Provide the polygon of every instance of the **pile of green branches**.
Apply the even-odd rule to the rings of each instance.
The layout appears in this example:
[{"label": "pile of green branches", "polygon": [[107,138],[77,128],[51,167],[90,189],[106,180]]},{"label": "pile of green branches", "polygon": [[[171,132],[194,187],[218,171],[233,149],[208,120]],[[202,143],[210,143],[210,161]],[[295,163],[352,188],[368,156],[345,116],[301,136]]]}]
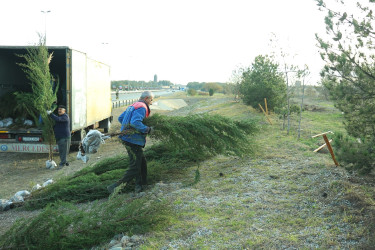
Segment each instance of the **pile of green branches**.
[{"label": "pile of green branches", "polygon": [[110,198],[110,202],[95,202],[91,204],[89,209],[85,208],[78,208],[71,203],[63,202],[58,202],[51,204],[41,212],[38,216],[33,219],[23,219],[16,222],[9,231],[4,234],[0,240],[0,249],[89,249],[104,242],[108,242],[115,235],[121,232],[127,235],[138,234],[144,234],[148,232],[167,225],[169,223],[166,215],[171,213],[168,205],[163,201],[151,201],[145,197],[136,199],[125,199],[122,196],[116,195]]},{"label": "pile of green branches", "polygon": [[218,115],[201,114],[182,117],[176,116],[171,117],[156,114],[144,120],[146,125],[154,127],[154,132],[151,137],[157,139],[160,143],[152,146],[146,153],[147,159],[173,163],[172,166],[176,166],[175,163],[181,161],[196,162],[204,160],[219,154],[236,155],[240,156],[246,153],[250,153],[252,149],[252,143],[249,137],[257,131],[255,120],[247,120],[237,121]]},{"label": "pile of green branches", "polygon": [[120,178],[123,174],[128,164],[128,158],[123,155],[117,155],[117,156],[100,161],[93,165],[75,173],[74,175],[61,179],[53,185],[50,185],[45,188],[33,192],[32,197],[25,202],[25,208],[33,210],[46,207],[49,204],[59,201],[67,201],[75,203],[80,203],[108,197],[108,193],[106,186],[110,184],[115,180]]},{"label": "pile of green branches", "polygon": [[[120,154],[114,157],[103,160],[83,169],[71,176],[60,180],[46,188],[33,193],[31,198],[27,201],[25,207],[31,209],[44,208],[41,214],[32,220],[22,220],[16,223],[0,240],[0,248],[60,249],[87,248],[109,240],[115,233],[122,232],[130,234],[144,233],[157,227],[169,224],[164,215],[168,213],[168,205],[156,200],[151,202],[147,197],[131,200],[125,200],[117,194],[110,198],[108,202],[100,203],[93,200],[108,197],[106,186],[122,176],[128,164],[127,156]],[[252,142],[251,137],[257,129],[254,121],[236,121],[217,115],[198,115],[183,117],[169,117],[155,114],[144,122],[155,128],[155,133],[151,136],[158,141],[145,149],[145,154],[149,164],[149,183],[154,183],[162,171],[178,170],[218,154],[230,154],[241,155],[250,151]],[[79,209],[71,203],[94,201],[90,209]]]},{"label": "pile of green branches", "polygon": [[[217,115],[196,115],[184,117],[170,117],[156,114],[145,120],[145,123],[155,128],[155,132],[152,136],[158,142],[145,149],[145,155],[150,165],[162,166],[163,169],[156,169],[149,167],[149,178],[148,182],[152,183],[159,180],[150,179],[151,178],[156,178],[156,172],[165,171],[172,168],[176,169],[185,167],[198,162],[208,159],[213,156],[221,154],[241,155],[245,153],[250,153],[252,144],[250,137],[256,130],[255,122],[251,121],[236,121]],[[108,195],[106,188],[107,185],[121,178],[128,166],[128,158],[124,155],[118,155],[116,157],[105,159],[76,173],[72,176],[62,179],[53,185],[48,186],[44,189],[33,193],[32,197],[26,203],[26,207],[30,209],[42,208],[56,201],[85,202],[107,197]]]}]

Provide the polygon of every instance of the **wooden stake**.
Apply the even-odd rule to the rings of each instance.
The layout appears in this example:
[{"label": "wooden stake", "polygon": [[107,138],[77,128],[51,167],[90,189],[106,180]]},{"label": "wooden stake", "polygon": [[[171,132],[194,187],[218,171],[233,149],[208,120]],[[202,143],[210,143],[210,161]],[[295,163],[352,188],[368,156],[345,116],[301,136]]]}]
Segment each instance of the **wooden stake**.
[{"label": "wooden stake", "polygon": [[[328,144],[324,144],[322,145],[318,148],[313,151],[313,152],[317,152],[326,146]],[[328,141],[331,142],[332,142],[332,138],[331,140]]]},{"label": "wooden stake", "polygon": [[264,98],[265,104],[266,114],[268,115],[269,114],[268,111],[267,102],[266,98]]},{"label": "wooden stake", "polygon": [[333,133],[332,131],[328,131],[326,132],[312,136],[312,138],[313,138],[323,135],[330,133],[334,134]]},{"label": "wooden stake", "polygon": [[268,116],[260,104],[258,104],[261,109],[265,115],[269,123],[272,125],[272,123]]},{"label": "wooden stake", "polygon": [[326,134],[323,134],[323,137],[325,141],[331,155],[334,162],[336,166],[339,166],[339,164],[336,160],[334,155],[333,150],[327,137]]}]

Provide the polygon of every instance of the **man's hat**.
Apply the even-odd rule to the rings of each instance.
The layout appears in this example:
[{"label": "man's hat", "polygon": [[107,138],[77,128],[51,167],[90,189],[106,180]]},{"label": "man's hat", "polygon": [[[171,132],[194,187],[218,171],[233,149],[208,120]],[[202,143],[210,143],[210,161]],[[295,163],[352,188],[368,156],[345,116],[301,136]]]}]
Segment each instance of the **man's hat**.
[{"label": "man's hat", "polygon": [[59,105],[58,108],[66,109],[67,108],[63,105]]}]

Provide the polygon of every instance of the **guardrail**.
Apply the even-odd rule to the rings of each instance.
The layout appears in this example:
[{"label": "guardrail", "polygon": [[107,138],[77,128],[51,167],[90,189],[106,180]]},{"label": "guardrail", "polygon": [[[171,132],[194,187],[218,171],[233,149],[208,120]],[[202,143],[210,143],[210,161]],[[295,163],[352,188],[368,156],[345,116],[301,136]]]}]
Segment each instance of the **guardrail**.
[{"label": "guardrail", "polygon": [[[119,108],[117,107],[127,106],[134,103],[135,102],[139,100],[140,99],[130,99],[126,100],[121,100],[113,101],[112,104],[112,108]],[[159,95],[155,95],[154,98],[156,98],[160,97]]]},{"label": "guardrail", "polygon": [[127,106],[137,101],[138,100],[140,99],[130,99],[128,100],[121,100],[115,101],[112,103],[112,107],[115,108],[121,107],[123,106]]}]

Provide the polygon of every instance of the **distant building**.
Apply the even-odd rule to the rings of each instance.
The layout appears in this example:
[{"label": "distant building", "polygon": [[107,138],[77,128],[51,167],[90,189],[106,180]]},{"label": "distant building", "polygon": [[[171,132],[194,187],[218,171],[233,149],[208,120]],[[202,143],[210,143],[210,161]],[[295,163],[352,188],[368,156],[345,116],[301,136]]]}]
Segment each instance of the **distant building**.
[{"label": "distant building", "polygon": [[155,73],[154,78],[154,83],[155,83],[159,82],[157,80],[157,75]]}]

